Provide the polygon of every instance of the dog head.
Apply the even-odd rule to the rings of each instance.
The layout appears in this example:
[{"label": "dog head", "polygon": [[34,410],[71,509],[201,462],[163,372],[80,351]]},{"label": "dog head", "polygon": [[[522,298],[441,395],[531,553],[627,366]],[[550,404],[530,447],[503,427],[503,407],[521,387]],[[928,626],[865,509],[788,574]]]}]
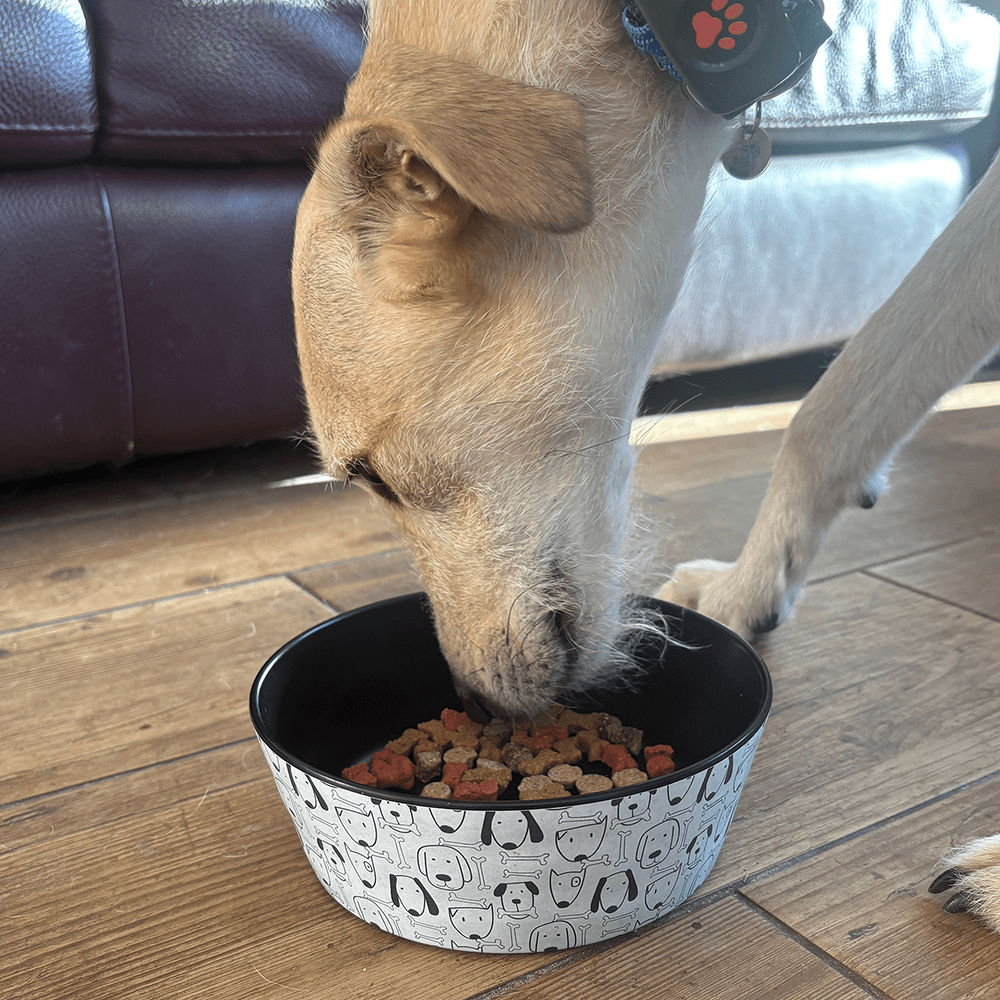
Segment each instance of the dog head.
[{"label": "dog head", "polygon": [[[461,694],[495,714],[534,715],[562,691],[588,686],[609,665],[616,670],[622,586],[615,575],[628,513],[628,482],[633,460],[627,437],[652,348],[631,342],[649,335],[653,320],[633,317],[652,300],[621,255],[640,253],[624,231],[591,233],[595,199],[583,106],[568,93],[515,82],[432,51],[387,41],[383,27],[396,4],[372,7],[371,41],[339,119],[323,139],[297,219],[292,278],[300,366],[317,449],[330,475],[363,485],[392,518],[407,542],[431,602],[441,645]],[[628,44],[611,10],[601,12],[609,38]],[[606,86],[610,102],[628,75],[617,65]],[[615,138],[602,128],[597,145],[624,160]],[[596,345],[597,329],[618,339]],[[655,245],[667,240],[660,225]]]}]

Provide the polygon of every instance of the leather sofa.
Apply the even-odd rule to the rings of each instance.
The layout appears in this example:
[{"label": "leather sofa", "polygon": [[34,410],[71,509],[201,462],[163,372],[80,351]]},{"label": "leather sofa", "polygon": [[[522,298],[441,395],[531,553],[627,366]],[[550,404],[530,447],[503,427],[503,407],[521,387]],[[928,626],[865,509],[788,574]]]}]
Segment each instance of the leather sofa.
[{"label": "leather sofa", "polygon": [[[363,5],[337,0],[0,0],[0,479],[295,434],[305,424],[295,358],[288,275],[294,216],[316,136],[341,107],[344,89],[363,52]],[[966,128],[987,116],[1000,42],[996,21],[953,0],[827,0],[827,19],[836,30],[805,84],[766,107],[766,121],[782,155],[754,182],[715,177],[701,232],[701,244],[659,359],[664,368],[697,367],[774,355],[844,340],[889,292],[955,211],[968,185]]]}]

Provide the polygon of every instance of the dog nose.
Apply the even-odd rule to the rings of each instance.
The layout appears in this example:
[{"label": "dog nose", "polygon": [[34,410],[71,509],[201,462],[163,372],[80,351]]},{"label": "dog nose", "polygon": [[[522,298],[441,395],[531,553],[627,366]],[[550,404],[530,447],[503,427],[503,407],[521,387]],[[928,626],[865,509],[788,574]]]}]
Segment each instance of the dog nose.
[{"label": "dog nose", "polygon": [[484,699],[470,693],[461,696],[464,711],[473,722],[484,724],[490,722],[493,717],[500,714],[499,712],[492,712],[484,703]]}]

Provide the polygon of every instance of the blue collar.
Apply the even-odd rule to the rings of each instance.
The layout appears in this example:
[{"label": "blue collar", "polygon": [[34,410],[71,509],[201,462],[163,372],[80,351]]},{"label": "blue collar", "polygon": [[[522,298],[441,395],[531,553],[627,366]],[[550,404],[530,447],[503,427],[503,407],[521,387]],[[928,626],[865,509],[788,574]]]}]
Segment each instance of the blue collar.
[{"label": "blue collar", "polygon": [[682,77],[666,55],[651,29],[636,7],[625,0],[625,8],[622,15],[622,22],[637,49],[644,55],[651,58],[671,77],[678,82],[682,82]]}]

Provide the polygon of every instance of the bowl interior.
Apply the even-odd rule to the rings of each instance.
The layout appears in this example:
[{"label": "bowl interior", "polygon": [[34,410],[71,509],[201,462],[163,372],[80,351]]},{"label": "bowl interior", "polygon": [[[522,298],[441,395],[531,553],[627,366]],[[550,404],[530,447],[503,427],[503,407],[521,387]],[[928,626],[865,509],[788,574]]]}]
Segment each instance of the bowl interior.
[{"label": "bowl interior", "polygon": [[[361,761],[418,722],[439,717],[442,707],[461,707],[446,662],[440,651],[425,595],[412,594],[349,611],[296,637],[271,657],[259,673],[251,691],[251,717],[258,733],[281,758],[336,784],[343,768]],[[643,598],[643,602],[667,615],[678,645],[651,639],[638,653],[644,670],[630,689],[612,688],[574,700],[574,708],[607,711],[644,731],[646,743],[670,743],[678,766],[670,781],[729,753],[761,727],[771,706],[771,682],[762,660],[747,643],[715,622],[674,605]],[[409,798],[399,793],[384,793],[393,798]]]}]

